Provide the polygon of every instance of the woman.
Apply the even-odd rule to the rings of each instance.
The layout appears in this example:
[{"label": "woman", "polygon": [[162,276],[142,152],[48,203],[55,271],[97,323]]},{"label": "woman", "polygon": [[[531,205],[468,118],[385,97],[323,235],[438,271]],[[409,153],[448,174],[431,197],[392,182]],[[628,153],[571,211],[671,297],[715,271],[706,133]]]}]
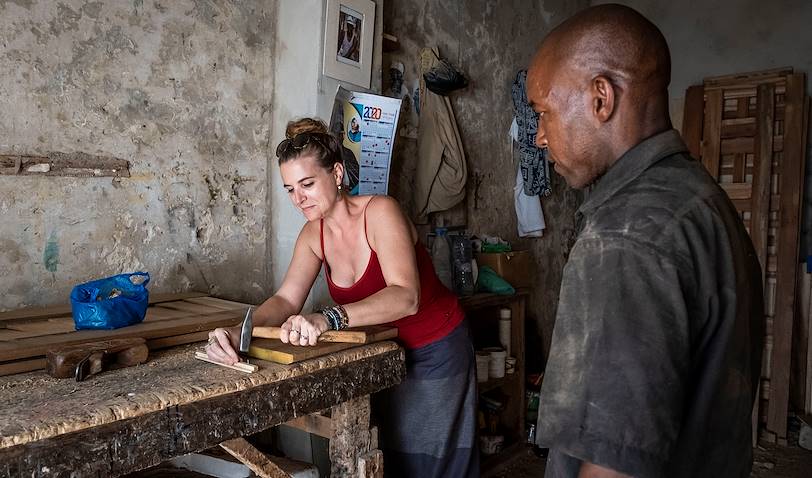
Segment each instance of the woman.
[{"label": "woman", "polygon": [[[279,144],[276,152],[284,185],[293,203],[308,220],[298,236],[290,266],[279,290],[255,310],[254,325],[282,325],[281,341],[304,346],[316,344],[320,334],[331,329],[389,323],[399,329],[399,340],[406,349],[407,378],[402,383],[376,396],[374,406],[379,423],[381,448],[384,453],[386,476],[431,477],[462,477],[479,475],[478,451],[476,445],[476,387],[473,350],[463,312],[456,298],[437,278],[426,249],[418,242],[416,230],[394,199],[386,196],[348,196],[342,190],[343,167],[340,142],[329,133],[321,121],[308,118],[288,124],[286,139]],[[239,335],[239,326],[229,329],[217,329],[211,333],[207,352],[210,358],[232,365],[239,359],[235,351]],[[323,265],[330,295],[338,305],[311,314],[301,314],[305,299]]]}]

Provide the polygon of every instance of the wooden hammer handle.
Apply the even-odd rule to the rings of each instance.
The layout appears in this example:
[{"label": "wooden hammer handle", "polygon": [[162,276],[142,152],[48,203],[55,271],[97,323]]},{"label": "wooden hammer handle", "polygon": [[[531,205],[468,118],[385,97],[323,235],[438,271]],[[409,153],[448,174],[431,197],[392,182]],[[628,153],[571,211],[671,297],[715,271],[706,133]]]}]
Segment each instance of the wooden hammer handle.
[{"label": "wooden hammer handle", "polygon": [[[368,340],[368,336],[366,332],[362,331],[342,330],[338,331],[330,330],[321,334],[318,338],[318,342],[352,343],[365,344]],[[279,339],[281,327],[262,327],[253,327],[252,337],[256,337],[272,339]]]}]

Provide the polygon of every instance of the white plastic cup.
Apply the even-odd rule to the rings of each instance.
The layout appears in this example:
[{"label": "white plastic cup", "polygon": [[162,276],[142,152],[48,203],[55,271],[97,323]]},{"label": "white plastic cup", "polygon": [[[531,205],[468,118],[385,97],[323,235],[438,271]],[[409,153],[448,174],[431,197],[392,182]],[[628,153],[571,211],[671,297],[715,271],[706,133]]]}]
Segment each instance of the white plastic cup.
[{"label": "white plastic cup", "polygon": [[505,364],[507,353],[505,350],[495,350],[490,352],[490,358],[488,371],[490,378],[500,378],[504,377],[505,373]]},{"label": "white plastic cup", "polygon": [[489,373],[490,353],[486,352],[476,352],[476,360],[477,382],[486,382],[489,378]]}]

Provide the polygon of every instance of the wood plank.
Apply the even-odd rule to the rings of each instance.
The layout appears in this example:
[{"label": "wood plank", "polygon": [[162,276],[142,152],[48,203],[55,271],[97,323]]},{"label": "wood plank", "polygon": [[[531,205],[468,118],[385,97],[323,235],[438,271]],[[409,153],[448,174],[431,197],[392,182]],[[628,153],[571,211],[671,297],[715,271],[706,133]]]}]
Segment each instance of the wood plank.
[{"label": "wood plank", "polygon": [[145,322],[113,330],[83,330],[70,333],[22,339],[12,342],[0,342],[0,361],[4,361],[41,356],[50,348],[61,345],[66,345],[95,340],[103,340],[109,338],[140,337],[150,339],[184,334],[239,324],[243,317],[241,311],[224,311],[203,316],[192,316],[166,321],[162,321],[149,323]]},{"label": "wood plank", "polygon": [[725,183],[720,185],[722,188],[733,201],[740,200],[748,200],[751,198],[752,190],[752,185],[745,183]]},{"label": "wood plank", "polygon": [[722,121],[721,133],[720,134],[722,139],[740,137],[751,137],[756,135],[756,118],[752,117],[743,118],[727,119]]},{"label": "wood plank", "polygon": [[46,359],[42,356],[37,358],[4,362],[0,363],[0,376],[12,375],[37,370],[44,369],[46,365]]},{"label": "wood plank", "polygon": [[329,439],[333,438],[334,431],[333,429],[332,420],[328,417],[324,416],[319,413],[315,413],[298,417],[285,423],[284,425],[299,429],[306,432]]},{"label": "wood plank", "polygon": [[283,343],[277,340],[271,339],[253,339],[249,351],[249,356],[281,364],[289,364],[325,355],[357,346],[359,344],[335,343],[319,343],[313,346],[299,346]]},{"label": "wood plank", "polygon": [[175,309],[170,309],[157,305],[155,306],[151,306],[147,308],[146,315],[144,321],[148,321],[152,322],[156,321],[186,317],[193,314]]},{"label": "wood plank", "polygon": [[764,284],[767,265],[767,250],[769,211],[770,183],[772,175],[773,144],[772,140],[774,120],[774,85],[765,84],[758,87],[757,106],[757,133],[755,137],[755,150],[753,172],[751,222],[750,236],[762,269],[762,283]]},{"label": "wood plank", "polygon": [[703,164],[711,175],[718,180],[719,174],[719,166],[721,147],[721,141],[720,136],[722,116],[723,101],[722,92],[718,90],[706,91],[707,100],[705,106],[705,119],[703,131],[703,136],[701,152],[701,157]]},{"label": "wood plank", "polygon": [[738,137],[736,138],[720,139],[720,155],[737,154],[745,154],[754,152],[754,138],[750,137]]},{"label": "wood plank", "polygon": [[209,330],[202,331],[191,333],[151,339],[147,341],[147,346],[152,350],[166,348],[192,343],[206,341],[208,338]]},{"label": "wood plank", "polygon": [[767,429],[776,434],[779,440],[786,439],[792,333],[796,291],[796,266],[798,259],[799,224],[805,151],[803,126],[806,100],[805,93],[805,74],[793,74],[787,78],[787,86],[784,127],[785,146],[780,167],[780,225],[778,241],[779,246],[778,259],[776,310],[773,327],[774,338],[770,394]]},{"label": "wood plank", "polygon": [[[321,334],[318,339],[319,342],[333,342],[362,344],[396,338],[399,330],[395,327],[381,325],[352,328],[338,331],[330,330]],[[272,339],[279,339],[281,327],[254,327],[252,337]]]},{"label": "wood plank", "polygon": [[783,82],[785,76],[793,73],[793,67],[783,67],[771,69],[710,77],[705,78],[703,81],[704,86],[708,88],[715,88],[727,86],[758,85],[767,82]]},{"label": "wood plank", "polygon": [[697,159],[701,159],[701,153],[700,148],[702,137],[704,114],[704,90],[702,85],[694,85],[689,87],[686,91],[682,131],[682,135],[691,155]]},{"label": "wood plank", "polygon": [[[17,319],[49,318],[72,315],[72,310],[70,304],[59,305],[43,307],[32,307],[13,310],[4,312],[0,312],[0,322],[4,322]],[[164,293],[150,294],[149,299],[149,304],[155,304],[163,302],[180,300],[189,298],[206,296],[208,294],[197,292],[184,292],[180,293]]]},{"label": "wood plank", "polygon": [[205,305],[196,304],[184,301],[173,301],[171,302],[167,302],[161,303],[161,307],[169,309],[173,309],[186,312],[206,315],[222,311],[222,309]]},{"label": "wood plank", "polygon": [[194,355],[195,359],[199,360],[229,369],[246,373],[253,373],[258,370],[258,366],[254,364],[251,364],[243,362],[238,362],[234,365],[221,363],[214,360],[210,359],[206,353],[201,351],[195,351]]},{"label": "wood plank", "polygon": [[244,439],[240,437],[228,440],[220,444],[221,447],[248,467],[254,473],[261,478],[290,478],[291,475],[278,466],[267,456]]},{"label": "wood plank", "polygon": [[213,297],[201,297],[197,298],[183,299],[187,302],[215,307],[225,310],[241,309],[243,310],[253,304],[242,303]]}]

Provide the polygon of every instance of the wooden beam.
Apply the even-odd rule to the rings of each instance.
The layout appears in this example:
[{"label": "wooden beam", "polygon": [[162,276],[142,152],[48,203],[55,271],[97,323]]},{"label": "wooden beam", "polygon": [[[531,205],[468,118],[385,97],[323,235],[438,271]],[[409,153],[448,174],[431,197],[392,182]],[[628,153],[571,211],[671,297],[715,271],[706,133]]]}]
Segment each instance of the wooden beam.
[{"label": "wooden beam", "polygon": [[297,429],[329,439],[332,439],[334,435],[332,422],[331,418],[323,416],[319,413],[315,413],[298,417],[283,424]]},{"label": "wooden beam", "polygon": [[707,99],[705,105],[705,121],[703,127],[701,154],[702,162],[712,177],[718,180],[719,176],[719,168],[721,141],[720,135],[721,131],[722,112],[723,102],[723,92],[719,90],[715,90],[706,92]]},{"label": "wooden beam", "polygon": [[686,92],[683,121],[682,130],[682,134],[690,153],[694,158],[701,159],[701,145],[704,115],[704,90],[702,85],[695,85],[689,87]]},{"label": "wooden beam", "polygon": [[780,165],[780,212],[778,238],[778,261],[776,307],[773,329],[774,341],[773,349],[770,397],[767,429],[776,434],[779,441],[786,439],[788,411],[789,383],[793,321],[795,309],[796,285],[798,257],[799,224],[805,152],[803,124],[804,120],[803,115],[806,107],[805,86],[805,74],[794,74],[787,77],[787,85],[784,127],[785,146]]},{"label": "wooden beam", "polygon": [[772,176],[774,108],[774,87],[770,83],[758,87],[757,104],[757,125],[753,171],[751,218],[750,234],[762,271],[762,284],[765,280],[769,214],[770,184]]},{"label": "wooden beam", "polygon": [[278,466],[267,456],[256,448],[243,438],[240,437],[226,441],[220,444],[221,447],[245,465],[260,478],[291,478],[291,475]]}]

